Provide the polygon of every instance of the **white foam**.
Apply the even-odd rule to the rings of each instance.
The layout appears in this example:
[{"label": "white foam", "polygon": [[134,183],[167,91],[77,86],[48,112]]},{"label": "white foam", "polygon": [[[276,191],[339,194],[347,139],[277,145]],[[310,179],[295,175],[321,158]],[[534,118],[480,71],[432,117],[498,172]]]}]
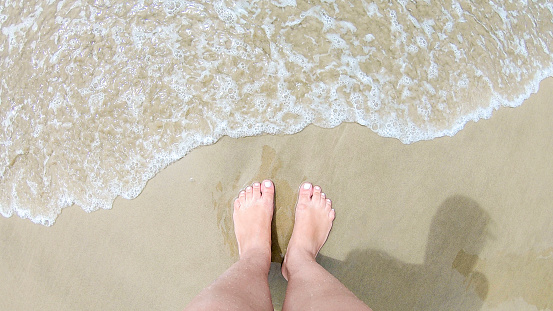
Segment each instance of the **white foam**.
[{"label": "white foam", "polygon": [[318,13],[320,13],[316,16],[323,24],[323,32],[325,32],[329,30],[330,29],[334,29],[335,27],[335,19],[330,16],[327,12],[321,9]]},{"label": "white foam", "polygon": [[289,6],[296,7],[297,5],[296,0],[282,0],[276,1],[274,0],[270,2],[277,7],[284,7]]},{"label": "white foam", "polygon": [[[468,122],[490,117],[493,111],[501,106],[517,106],[536,89],[540,80],[552,74],[553,61],[548,43],[553,37],[552,21],[536,19],[532,12],[551,15],[553,5],[532,3],[525,16],[538,25],[534,30],[509,27],[517,13],[500,4],[481,4],[501,15],[503,25],[492,25],[476,11],[470,19],[458,1],[434,15],[433,10],[406,10],[407,2],[381,4],[326,1],[300,10],[294,0],[266,2],[206,2],[158,0],[153,5],[140,3],[116,14],[109,7],[91,8],[92,18],[83,13],[70,17],[60,13],[39,28],[34,21],[40,9],[28,11],[28,16],[5,18],[7,9],[0,10],[0,50],[7,56],[0,61],[1,70],[6,73],[0,84],[1,124],[4,130],[0,135],[0,171],[9,186],[0,187],[0,213],[7,217],[14,214],[50,226],[62,208],[78,203],[87,211],[110,208],[115,196],[136,197],[149,179],[162,169],[199,146],[212,144],[224,135],[239,137],[264,134],[293,134],[312,123],[325,127],[334,127],[343,122],[357,122],[385,137],[394,137],[406,143],[457,133]],[[18,80],[42,81],[47,87],[15,94]],[[464,31],[471,26],[494,30],[473,35]],[[40,34],[42,40],[25,41],[30,31]],[[315,44],[321,37],[330,43],[330,49]],[[28,58],[17,50],[24,46],[32,48]],[[474,97],[475,89],[481,102],[460,102]],[[58,12],[66,12],[69,4],[58,3]],[[50,164],[58,162],[57,171],[50,172]],[[421,6],[437,5],[427,0]],[[284,19],[277,12],[288,14]]]},{"label": "white foam", "polygon": [[224,1],[217,1],[213,4],[216,12],[219,18],[224,22],[228,24],[233,24],[236,22],[237,18],[237,13],[232,10],[226,7]]},{"label": "white foam", "polygon": [[341,49],[347,49],[348,47],[348,45],[345,40],[342,39],[339,34],[326,34],[327,39],[331,42],[331,46],[334,48]]},{"label": "white foam", "polygon": [[419,47],[426,49],[427,47],[427,42],[425,38],[421,36],[417,36],[416,39],[416,41]]},{"label": "white foam", "polygon": [[370,4],[363,0],[362,3],[366,13],[369,17],[372,17],[376,15],[379,16],[383,16],[379,13],[379,9],[377,5],[376,4],[371,2]]}]

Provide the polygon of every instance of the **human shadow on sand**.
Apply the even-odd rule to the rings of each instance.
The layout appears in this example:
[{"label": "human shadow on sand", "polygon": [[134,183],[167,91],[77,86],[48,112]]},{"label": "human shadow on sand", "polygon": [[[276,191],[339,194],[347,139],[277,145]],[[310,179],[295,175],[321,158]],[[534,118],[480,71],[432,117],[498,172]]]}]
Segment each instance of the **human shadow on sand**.
[{"label": "human shadow on sand", "polygon": [[[319,255],[316,260],[336,277],[358,297],[375,311],[382,310],[479,310],[488,293],[488,281],[484,275],[474,270],[478,257],[488,237],[487,228],[490,221],[489,215],[473,200],[464,196],[456,195],[445,200],[433,218],[430,229],[424,262],[420,264],[405,263],[379,250],[355,250],[349,253],[346,259],[342,261]],[[285,297],[282,291],[283,283],[273,279],[273,284],[278,288],[273,288],[274,299],[280,296]]]}]

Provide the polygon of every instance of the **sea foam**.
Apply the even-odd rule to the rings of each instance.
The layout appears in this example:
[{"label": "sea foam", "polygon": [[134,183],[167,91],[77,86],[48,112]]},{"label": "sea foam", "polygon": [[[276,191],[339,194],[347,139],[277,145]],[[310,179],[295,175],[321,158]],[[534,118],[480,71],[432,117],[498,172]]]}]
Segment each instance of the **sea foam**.
[{"label": "sea foam", "polygon": [[333,128],[343,122],[357,122],[384,137],[396,138],[407,144],[455,134],[468,122],[490,117],[493,111],[502,106],[516,107],[537,90],[540,80],[553,75],[553,7],[552,3],[507,1],[503,2],[431,1],[366,2],[324,1],[313,3],[290,1],[139,1],[132,3],[120,1],[99,0],[92,2],[70,1],[8,1],[0,6],[0,69],[2,73],[0,88],[0,213],[7,218],[15,213],[36,223],[51,225],[62,208],[78,203],[86,211],[110,208],[115,197],[135,198],[153,175],[199,146],[213,144],[223,136],[240,137],[264,134],[293,134],[311,124]]}]

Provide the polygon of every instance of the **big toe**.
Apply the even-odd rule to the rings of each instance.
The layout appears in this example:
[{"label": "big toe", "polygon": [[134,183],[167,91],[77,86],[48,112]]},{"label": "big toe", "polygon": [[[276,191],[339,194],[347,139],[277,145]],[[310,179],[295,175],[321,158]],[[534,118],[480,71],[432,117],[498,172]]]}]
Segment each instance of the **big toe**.
[{"label": "big toe", "polygon": [[305,182],[307,183],[303,183],[300,187],[299,194],[299,201],[302,202],[306,202],[310,201],[313,193],[313,187],[311,183]]},{"label": "big toe", "polygon": [[274,196],[275,190],[274,184],[269,180],[264,180],[261,184],[261,195],[263,198],[270,199],[272,200]]}]

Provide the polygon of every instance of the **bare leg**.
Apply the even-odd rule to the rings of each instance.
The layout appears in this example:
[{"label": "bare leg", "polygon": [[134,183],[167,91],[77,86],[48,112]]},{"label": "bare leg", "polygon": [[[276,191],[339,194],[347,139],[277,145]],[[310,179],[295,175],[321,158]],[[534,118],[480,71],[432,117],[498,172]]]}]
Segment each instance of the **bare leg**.
[{"label": "bare leg", "polygon": [[288,285],[283,310],[371,310],[339,281],[315,261],[316,256],[328,237],[336,213],[331,207],[331,201],[325,195],[318,186],[313,187],[310,183],[304,183],[300,188],[296,211],[294,227],[282,267],[283,276],[288,280]]},{"label": "bare leg", "polygon": [[212,284],[201,292],[190,304],[186,310],[273,310],[268,282],[268,275],[270,267],[271,253],[271,223],[273,214],[274,188],[272,181],[266,180],[262,183],[255,183],[239,193],[239,197],[235,200],[233,217],[235,233],[237,239],[240,259],[225,272]]}]

